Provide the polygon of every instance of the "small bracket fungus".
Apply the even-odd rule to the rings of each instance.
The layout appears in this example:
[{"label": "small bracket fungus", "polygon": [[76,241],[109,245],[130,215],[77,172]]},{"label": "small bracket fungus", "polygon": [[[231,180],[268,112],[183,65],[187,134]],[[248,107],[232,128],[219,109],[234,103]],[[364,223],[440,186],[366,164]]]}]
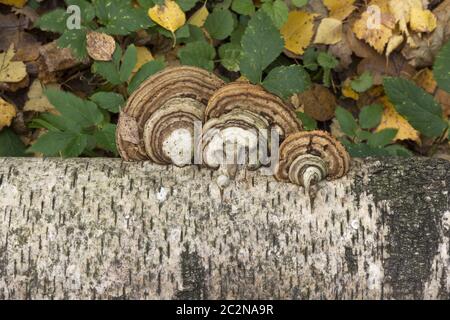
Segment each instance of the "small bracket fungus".
[{"label": "small bracket fungus", "polygon": [[283,142],[280,147],[280,158],[276,172],[276,178],[281,181],[287,181],[304,186],[306,194],[309,194],[309,187],[326,178],[330,180],[339,178],[343,176],[349,171],[350,159],[349,155],[342,144],[325,131],[303,131],[288,136]]},{"label": "small bracket fungus", "polygon": [[213,94],[205,111],[205,121],[199,146],[197,149],[201,154],[204,164],[208,167],[216,169],[220,167],[231,177],[238,166],[244,165],[251,170],[255,170],[264,165],[268,165],[268,152],[271,142],[271,129],[275,129],[282,138],[288,134],[302,130],[301,124],[297,119],[293,106],[285,103],[278,97],[266,91],[262,87],[243,82],[235,82],[222,87]]},{"label": "small bracket fungus", "polygon": [[193,139],[194,121],[202,122],[205,108],[212,94],[224,84],[222,80],[208,71],[194,67],[182,66],[168,68],[150,77],[131,95],[119,117],[116,140],[119,152],[122,158],[126,160],[150,160],[159,164],[174,164],[180,166],[191,164],[194,143]]}]

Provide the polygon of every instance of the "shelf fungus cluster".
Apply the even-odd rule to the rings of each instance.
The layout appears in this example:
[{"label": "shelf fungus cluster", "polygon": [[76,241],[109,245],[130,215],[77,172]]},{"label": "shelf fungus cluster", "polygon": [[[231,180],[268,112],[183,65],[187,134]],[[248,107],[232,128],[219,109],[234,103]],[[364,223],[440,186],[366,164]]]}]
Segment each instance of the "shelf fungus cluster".
[{"label": "shelf fungus cluster", "polygon": [[304,186],[306,191],[312,185],[324,179],[333,179],[341,177],[347,173],[350,161],[345,148],[335,139],[325,131],[304,131],[292,105],[258,86],[239,81],[226,84],[215,75],[199,68],[182,66],[165,69],[146,80],[130,97],[120,115],[117,131],[117,144],[120,155],[126,160],[148,160],[160,164],[173,164],[179,166],[190,164],[196,164],[223,171],[218,180],[219,185],[224,187],[241,166],[253,171],[261,167],[270,167],[277,180],[292,182]]}]

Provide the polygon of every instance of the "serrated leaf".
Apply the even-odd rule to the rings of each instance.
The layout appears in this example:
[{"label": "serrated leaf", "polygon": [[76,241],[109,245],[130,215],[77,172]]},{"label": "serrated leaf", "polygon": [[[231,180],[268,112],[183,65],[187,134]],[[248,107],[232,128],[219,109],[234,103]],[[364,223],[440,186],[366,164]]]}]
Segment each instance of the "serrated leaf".
[{"label": "serrated leaf", "polygon": [[262,10],[270,17],[275,26],[279,29],[286,23],[288,19],[289,9],[285,2],[281,0],[276,0],[274,1],[267,1],[262,4],[261,9]]},{"label": "serrated leaf", "polygon": [[84,59],[87,55],[86,42],[86,38],[87,30],[83,28],[81,29],[66,30],[57,41],[57,46],[64,48],[70,48],[74,56],[79,59]]},{"label": "serrated leaf", "polygon": [[440,50],[437,55],[433,67],[433,73],[434,77],[440,88],[450,93],[450,41],[448,41]]},{"label": "serrated leaf", "polygon": [[335,114],[340,126],[343,133],[350,137],[354,137],[358,128],[358,125],[352,114],[350,112],[339,106],[336,109]]},{"label": "serrated leaf", "polygon": [[288,18],[285,24],[281,27],[280,31],[285,41],[285,45],[286,49],[296,54],[301,55],[311,42],[314,32],[314,23],[313,21],[316,14],[315,14],[300,10],[296,10],[289,12]]},{"label": "serrated leaf", "polygon": [[186,20],[184,13],[176,2],[172,0],[166,0],[163,5],[156,5],[148,10],[148,14],[151,19],[159,25],[173,33],[179,28],[185,24]]},{"label": "serrated leaf", "polygon": [[373,105],[368,105],[363,107],[360,112],[359,115],[359,123],[362,129],[370,129],[374,128],[379,125],[380,122],[382,117],[384,107],[380,104],[371,104]]},{"label": "serrated leaf", "polygon": [[219,51],[219,56],[222,64],[227,70],[236,72],[239,71],[239,61],[241,53],[241,48],[239,44],[233,43],[226,43],[219,47],[218,53]]},{"label": "serrated leaf", "polygon": [[214,67],[214,60],[216,53],[214,47],[208,43],[204,41],[198,41],[189,43],[178,51],[178,56],[180,60],[183,65],[187,65],[196,66],[207,70],[212,71]]},{"label": "serrated leaf", "polygon": [[317,121],[313,118],[308,115],[308,114],[301,112],[296,112],[297,116],[300,120],[304,129],[304,130],[309,131],[316,130],[317,128]]},{"label": "serrated leaf", "polygon": [[199,0],[176,0],[177,3],[184,12],[186,12],[193,8],[195,5]]},{"label": "serrated leaf", "polygon": [[410,124],[424,135],[428,137],[439,137],[447,127],[447,123],[443,119],[441,106],[434,100],[432,96],[410,81],[405,79],[389,77],[383,81],[385,91],[390,101],[394,104],[395,108],[401,115],[407,119]]},{"label": "serrated leaf", "polygon": [[374,156],[379,157],[384,156],[388,156],[391,154],[385,148],[381,148],[369,146],[368,144],[362,143],[355,143],[357,144],[350,143],[346,141],[343,141],[343,143],[349,153],[351,157],[357,158],[362,157],[369,157]]},{"label": "serrated leaf", "polygon": [[397,133],[397,129],[385,129],[371,134],[369,138],[367,140],[368,145],[369,145],[373,147],[383,147],[392,142]]},{"label": "serrated leaf", "polygon": [[311,83],[308,73],[301,66],[297,65],[293,65],[289,66],[283,66],[277,67],[271,70],[264,80],[262,84],[267,90],[279,96],[284,99],[287,99],[291,96],[296,93],[300,93],[308,89]]},{"label": "serrated leaf", "polygon": [[88,140],[87,135],[83,134],[76,133],[70,132],[66,132],[50,131],[41,136],[26,152],[38,152],[50,157],[52,156],[75,157],[79,156],[83,152],[87,145]]},{"label": "serrated leaf", "polygon": [[409,157],[413,156],[413,153],[401,145],[394,144],[392,145],[387,146],[383,149],[386,150],[391,156],[404,157]]},{"label": "serrated leaf", "polygon": [[231,12],[228,10],[220,10],[216,9],[210,14],[208,16],[204,24],[204,27],[213,39],[222,40],[226,38],[230,35],[233,30],[234,24],[233,18]]},{"label": "serrated leaf", "polygon": [[129,85],[128,88],[128,93],[130,94],[139,87],[139,85],[149,77],[155,73],[165,68],[165,64],[163,61],[159,60],[153,60],[143,65],[136,74],[131,80]]},{"label": "serrated leaf", "polygon": [[366,71],[363,73],[357,78],[351,81],[351,88],[355,91],[359,93],[361,93],[366,91],[373,86],[373,78],[370,72]]},{"label": "serrated leaf", "polygon": [[136,47],[132,44],[128,46],[128,47],[124,54],[122,63],[119,74],[120,74],[120,78],[121,82],[124,82],[128,80],[137,62],[137,51]]},{"label": "serrated leaf", "polygon": [[44,31],[59,33],[62,33],[67,30],[66,23],[68,15],[64,9],[55,9],[38,18],[34,25]]},{"label": "serrated leaf", "polygon": [[255,7],[253,3],[253,0],[233,0],[231,8],[234,11],[239,14],[246,15],[250,15],[254,13],[255,11]]},{"label": "serrated leaf", "polygon": [[319,52],[317,56],[317,61],[320,66],[327,69],[332,69],[336,67],[339,63],[339,61],[332,55],[326,52]]},{"label": "serrated leaf", "polygon": [[107,151],[109,151],[115,154],[117,154],[116,142],[115,141],[116,125],[114,124],[107,124],[101,128],[94,133],[94,136],[98,146],[103,149]]},{"label": "serrated leaf", "polygon": [[24,144],[21,140],[18,135],[15,134],[12,130],[8,128],[4,128],[0,133],[0,157],[20,157],[25,156],[25,149],[26,149]]},{"label": "serrated leaf", "polygon": [[114,113],[118,113],[123,105],[124,103],[124,99],[122,95],[112,92],[97,92],[90,97],[90,100],[94,102],[101,108],[105,110],[107,110]]},{"label": "serrated leaf", "polygon": [[100,123],[103,119],[103,117],[97,106],[92,102],[84,100],[70,93],[55,89],[48,89],[44,92],[50,102],[61,114],[65,118],[75,122],[83,128],[89,127]]},{"label": "serrated leaf", "polygon": [[242,52],[240,62],[240,69],[242,74],[253,83],[260,83],[264,69],[268,66],[279,56],[283,49],[284,44],[279,32],[272,22],[268,15],[262,11],[258,11],[251,19],[242,37],[241,42]]}]

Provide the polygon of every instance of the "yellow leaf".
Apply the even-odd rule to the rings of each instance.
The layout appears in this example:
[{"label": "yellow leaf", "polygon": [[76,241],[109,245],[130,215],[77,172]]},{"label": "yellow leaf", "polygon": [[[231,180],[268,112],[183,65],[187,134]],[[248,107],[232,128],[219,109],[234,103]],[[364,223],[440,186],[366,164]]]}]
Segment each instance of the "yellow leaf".
[{"label": "yellow leaf", "polygon": [[437,86],[437,82],[435,81],[433,73],[430,69],[426,68],[421,70],[415,74],[413,79],[415,83],[426,91],[431,94],[434,94],[435,91]]},{"label": "yellow leaf", "polygon": [[313,21],[314,17],[318,14],[312,14],[305,11],[300,10],[296,10],[289,13],[287,22],[283,25],[280,31],[285,41],[285,48],[290,51],[296,54],[303,54],[305,49],[310,43],[312,39],[313,35],[313,30],[314,26]]},{"label": "yellow leaf", "polygon": [[137,72],[143,65],[150,61],[154,60],[152,53],[145,47],[136,46],[137,52],[137,61],[135,66],[132,72],[133,74]]},{"label": "yellow leaf", "polygon": [[400,140],[411,140],[416,142],[420,144],[420,140],[419,133],[410,125],[408,121],[404,118],[396,111],[394,106],[390,102],[386,96],[379,99],[384,106],[384,110],[381,121],[375,131],[380,131],[387,128],[391,128],[398,129],[397,133],[394,139],[395,141]]},{"label": "yellow leaf", "polygon": [[176,2],[172,0],[165,0],[164,5],[156,5],[149,9],[148,14],[149,16],[154,22],[173,33],[179,28],[184,25],[186,21],[185,14]]},{"label": "yellow leaf", "polygon": [[342,21],[332,18],[324,18],[320,23],[315,38],[314,43],[323,44],[329,44],[327,45],[335,44],[342,40]]},{"label": "yellow leaf", "polygon": [[188,24],[190,24],[198,27],[202,27],[204,24],[209,14],[209,13],[205,5],[204,5],[194,13],[188,20]]},{"label": "yellow leaf", "polygon": [[27,1],[28,0],[0,0],[0,3],[3,4],[4,4],[17,7],[19,8],[23,8]]},{"label": "yellow leaf", "polygon": [[393,35],[389,40],[387,44],[386,51],[385,55],[387,56],[385,57],[389,57],[389,55],[403,43],[404,39],[403,35]]},{"label": "yellow leaf", "polygon": [[392,35],[392,30],[383,24],[376,27],[371,27],[368,19],[372,19],[372,15],[366,10],[361,16],[353,25],[352,29],[357,38],[365,41],[374,48],[377,52],[382,53],[385,47]]},{"label": "yellow leaf", "polygon": [[19,82],[24,79],[27,75],[26,71],[26,67],[24,63],[20,61],[11,61],[15,54],[14,49],[12,44],[6,52],[0,54],[0,82],[10,82],[14,83]]},{"label": "yellow leaf", "polygon": [[347,78],[344,82],[341,89],[343,97],[344,96],[350,98],[357,101],[359,98],[359,94],[352,89],[351,86],[351,79]]},{"label": "yellow leaf", "polygon": [[11,104],[7,102],[0,97],[0,130],[4,128],[2,127],[9,126],[11,125],[12,120],[16,115],[16,107]]},{"label": "yellow leaf", "polygon": [[411,29],[418,32],[431,32],[435,29],[437,25],[437,21],[436,18],[430,10],[423,10],[415,7],[411,9],[410,24]]},{"label": "yellow leaf", "polygon": [[355,0],[323,0],[324,5],[328,8],[330,12],[329,16],[338,20],[343,20],[351,14],[356,8],[353,4],[354,4]]},{"label": "yellow leaf", "polygon": [[[35,79],[29,89],[28,94],[28,100],[25,104],[23,110],[25,111],[46,112],[50,112],[55,114],[59,114],[53,105],[49,101],[43,93],[43,88],[41,83],[39,79]],[[59,85],[48,85],[47,88],[51,87],[55,88],[59,88]]]}]

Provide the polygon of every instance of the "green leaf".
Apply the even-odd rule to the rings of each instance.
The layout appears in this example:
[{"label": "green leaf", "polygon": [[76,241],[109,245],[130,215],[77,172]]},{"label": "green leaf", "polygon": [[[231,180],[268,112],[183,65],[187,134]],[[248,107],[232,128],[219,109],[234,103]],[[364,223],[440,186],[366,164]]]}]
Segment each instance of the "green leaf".
[{"label": "green leaf", "polygon": [[368,129],[375,128],[380,122],[382,117],[383,111],[383,106],[379,104],[371,104],[373,105],[368,105],[363,107],[360,112],[359,115],[359,123],[361,127],[361,128]]},{"label": "green leaf", "polygon": [[337,106],[335,114],[340,126],[343,133],[344,133],[350,137],[354,137],[356,135],[356,131],[358,127],[357,123],[353,116],[350,112],[339,106]]},{"label": "green leaf", "polygon": [[241,40],[242,52],[240,62],[240,67],[241,73],[253,83],[260,83],[264,69],[272,63],[280,54],[283,51],[284,43],[277,28],[276,28],[267,14],[260,10],[252,17]]},{"label": "green leaf", "polygon": [[231,12],[228,10],[219,10],[215,9],[211,14],[209,14],[204,24],[204,27],[213,39],[222,40],[226,38],[230,35],[233,30],[234,24],[233,18]]},{"label": "green leaf", "polygon": [[41,113],[40,115],[32,120],[29,125],[30,128],[43,128],[47,129],[51,131],[70,131],[76,133],[81,133],[82,129],[80,125],[71,119],[67,119],[61,116],[59,116],[49,113]]},{"label": "green leaf", "polygon": [[261,9],[269,16],[276,27],[278,29],[279,29],[284,25],[288,18],[289,10],[288,6],[286,5],[284,1],[280,0],[276,0],[274,1],[267,1],[263,3]]},{"label": "green leaf", "polygon": [[124,103],[124,99],[122,95],[112,92],[98,92],[96,93],[90,97],[90,100],[94,102],[101,108],[109,111],[113,113],[118,113],[123,105]]},{"label": "green leaf", "polygon": [[80,29],[66,30],[57,41],[57,46],[64,48],[70,48],[74,56],[79,59],[83,59],[87,57],[86,42],[86,36],[87,30],[84,28]]},{"label": "green leaf", "polygon": [[253,0],[233,0],[231,8],[234,11],[239,14],[246,15],[252,15],[255,11],[255,7],[253,3]]},{"label": "green leaf", "polygon": [[176,0],[177,3],[184,12],[188,11],[194,7],[195,5],[199,0]]},{"label": "green leaf", "polygon": [[165,68],[165,64],[163,61],[159,60],[152,60],[143,65],[138,71],[132,79],[128,87],[128,93],[130,94],[138,88],[140,84],[144,81],[149,77],[159,71],[160,71]]},{"label": "green leaf", "polygon": [[226,43],[221,46],[220,46],[218,51],[220,59],[222,64],[227,70],[236,72],[239,71],[239,61],[241,53],[241,47],[239,44],[235,43]]},{"label": "green leaf", "polygon": [[439,87],[449,93],[450,93],[450,41],[448,41],[440,50],[437,55],[433,67],[433,71],[434,77]]},{"label": "green leaf", "polygon": [[58,33],[63,33],[67,30],[66,23],[68,15],[64,9],[55,9],[43,15],[35,22],[35,26],[41,29],[41,30]]},{"label": "green leaf", "polygon": [[132,44],[128,46],[128,47],[124,54],[122,64],[120,68],[120,78],[121,82],[126,82],[129,78],[137,62],[137,51],[136,47]]},{"label": "green leaf", "polygon": [[394,105],[397,111],[417,130],[427,137],[439,137],[447,127],[447,123],[443,119],[441,106],[434,100],[432,96],[410,81],[402,78],[386,77],[383,82],[385,91],[390,100]]},{"label": "green leaf", "polygon": [[307,131],[317,130],[317,122],[316,120],[305,113],[301,112],[296,112],[297,116],[300,120],[302,123],[303,128]]},{"label": "green leaf", "polygon": [[371,73],[368,71],[366,71],[357,78],[351,81],[351,88],[355,91],[360,93],[364,92],[373,86],[373,79]]},{"label": "green leaf", "polygon": [[371,134],[367,141],[368,145],[372,147],[383,147],[392,142],[396,135],[398,130],[393,128],[389,128]]},{"label": "green leaf", "polygon": [[312,71],[316,71],[318,68],[317,60],[319,52],[315,49],[316,48],[310,47],[308,48],[307,48],[303,56],[303,64],[305,68]]},{"label": "green leaf", "polygon": [[319,52],[317,56],[317,61],[320,66],[327,69],[332,69],[336,67],[338,65],[339,61],[332,55],[326,52]]},{"label": "green leaf", "polygon": [[413,156],[413,153],[404,147],[400,145],[396,144],[392,144],[394,145],[390,145],[384,148],[391,156],[405,157],[409,157]]},{"label": "green leaf", "polygon": [[120,62],[122,55],[122,50],[119,45],[116,44],[116,48],[114,52],[112,61],[95,61],[92,66],[92,71],[97,74],[98,74],[108,81],[111,85],[118,85],[122,83],[120,76],[119,70],[120,66]]},{"label": "green leaf", "polygon": [[369,144],[361,143],[354,144],[347,141],[342,141],[342,142],[345,146],[351,157],[368,157],[375,156],[377,157],[388,156],[390,155],[389,151],[384,148],[373,147],[368,145]]},{"label": "green leaf", "polygon": [[305,6],[308,2],[308,0],[292,0],[292,4],[298,8]]},{"label": "green leaf", "polygon": [[117,154],[116,142],[115,141],[116,125],[114,124],[107,124],[101,128],[94,133],[94,136],[98,146],[103,149],[107,151],[114,152],[112,153]]},{"label": "green leaf", "polygon": [[50,131],[40,137],[26,152],[37,152],[42,153],[46,156],[52,156],[75,157],[79,156],[83,151],[86,148],[88,139],[86,134],[79,134],[71,132],[64,132]]},{"label": "green leaf", "polygon": [[18,135],[17,135],[9,128],[4,128],[0,133],[0,157],[20,157],[25,156],[25,149],[26,149],[24,144],[21,140]]},{"label": "green leaf", "polygon": [[183,65],[187,65],[196,66],[207,70],[212,71],[214,67],[214,60],[216,53],[214,47],[208,43],[204,41],[199,41],[195,42],[189,43],[178,51],[178,56],[180,60]]},{"label": "green leaf", "polygon": [[103,120],[103,117],[97,106],[92,102],[84,100],[70,93],[55,89],[48,89],[44,91],[46,96],[50,102],[61,114],[65,118],[75,122],[83,128],[93,126],[99,123]]},{"label": "green leaf", "polygon": [[289,66],[282,66],[274,68],[270,72],[264,80],[262,84],[267,90],[279,96],[284,99],[287,99],[294,94],[302,92],[308,89],[311,83],[308,73],[299,65],[293,65]]}]

